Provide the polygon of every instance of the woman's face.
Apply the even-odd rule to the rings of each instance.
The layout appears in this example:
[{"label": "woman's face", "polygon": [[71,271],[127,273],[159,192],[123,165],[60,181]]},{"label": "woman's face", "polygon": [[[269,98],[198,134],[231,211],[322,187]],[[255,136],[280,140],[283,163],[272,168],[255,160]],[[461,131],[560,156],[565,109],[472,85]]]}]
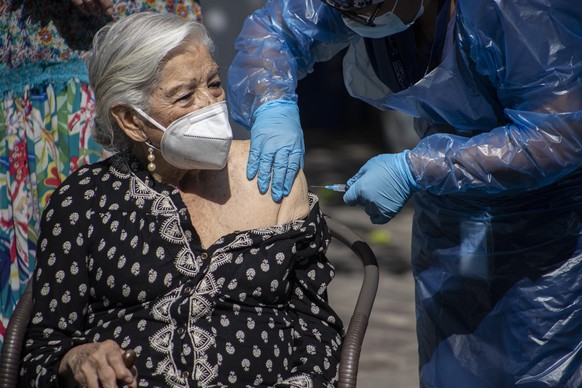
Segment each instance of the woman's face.
[{"label": "woman's face", "polygon": [[[186,44],[182,47],[177,49],[170,55],[162,69],[159,84],[150,96],[150,116],[159,122],[162,126],[167,127],[175,120],[191,112],[221,101],[225,100],[225,94],[219,76],[219,67],[212,58],[207,48],[202,44]],[[148,125],[148,129],[143,129],[153,143],[159,146],[163,132],[152,126]]]}]

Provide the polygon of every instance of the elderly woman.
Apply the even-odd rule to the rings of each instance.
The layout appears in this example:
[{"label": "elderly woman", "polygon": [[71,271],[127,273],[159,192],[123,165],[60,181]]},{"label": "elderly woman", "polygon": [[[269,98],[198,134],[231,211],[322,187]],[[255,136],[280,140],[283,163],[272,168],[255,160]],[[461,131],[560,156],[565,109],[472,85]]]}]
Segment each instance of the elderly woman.
[{"label": "elderly woman", "polygon": [[103,149],[91,136],[91,126],[94,98],[82,56],[91,46],[91,40],[97,30],[110,21],[124,18],[131,14],[146,11],[177,14],[182,17],[198,21],[202,20],[201,8],[197,0],[1,0],[0,6],[0,257],[0,348],[9,319],[35,268],[41,215],[52,193],[68,175],[82,165],[99,161],[104,157]]},{"label": "elderly woman", "polygon": [[[326,301],[326,290],[334,271],[324,254],[330,237],[315,197],[308,193],[305,178],[300,173],[289,196],[278,203],[256,191],[256,183],[246,179],[249,142],[232,140],[218,66],[212,58],[212,43],[202,25],[170,15],[140,13],[102,28],[94,38],[94,48],[88,59],[89,74],[96,98],[95,138],[108,149],[119,151],[109,159],[78,169],[54,192],[42,219],[37,266],[34,277],[34,308],[21,375],[24,385],[47,387],[58,383],[64,386],[113,387],[119,383],[131,386],[201,387],[236,386],[329,387],[335,385],[343,325]],[[135,348],[137,374],[123,365],[122,351]]]}]

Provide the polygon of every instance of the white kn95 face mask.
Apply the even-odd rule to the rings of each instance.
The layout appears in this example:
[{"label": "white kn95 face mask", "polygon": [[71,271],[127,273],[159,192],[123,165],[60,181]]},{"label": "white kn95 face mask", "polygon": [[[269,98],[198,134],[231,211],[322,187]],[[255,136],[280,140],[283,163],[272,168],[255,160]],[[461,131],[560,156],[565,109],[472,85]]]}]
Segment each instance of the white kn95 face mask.
[{"label": "white kn95 face mask", "polygon": [[[161,152],[164,159],[175,167],[186,170],[200,169],[205,170],[219,170],[225,167],[227,160],[233,136],[228,117],[227,103],[223,101],[189,113],[176,120],[165,128],[139,108],[133,107],[137,112],[163,132],[161,143]],[[156,147],[147,142],[151,147]]]}]

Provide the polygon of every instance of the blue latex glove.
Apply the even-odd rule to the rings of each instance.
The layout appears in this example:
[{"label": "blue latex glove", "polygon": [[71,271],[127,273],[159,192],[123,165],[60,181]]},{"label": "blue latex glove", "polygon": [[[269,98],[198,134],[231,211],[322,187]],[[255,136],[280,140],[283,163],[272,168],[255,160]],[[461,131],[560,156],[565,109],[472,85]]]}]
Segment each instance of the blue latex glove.
[{"label": "blue latex glove", "polygon": [[391,220],[402,208],[415,191],[420,190],[412,174],[406,156],[411,151],[407,150],[401,153],[379,155],[369,160],[347,183],[349,188],[343,198],[345,203],[352,206],[358,204],[362,206],[374,224],[384,224]]},{"label": "blue latex glove", "polygon": [[283,197],[288,195],[291,189],[299,168],[303,168],[303,158],[305,150],[303,135],[299,118],[299,111],[296,103],[291,101],[275,100],[262,105],[254,114],[253,124],[251,129],[250,150],[247,168],[247,179],[253,179],[258,174],[258,185],[261,193],[267,192],[272,176],[271,192],[273,200],[280,201]]}]

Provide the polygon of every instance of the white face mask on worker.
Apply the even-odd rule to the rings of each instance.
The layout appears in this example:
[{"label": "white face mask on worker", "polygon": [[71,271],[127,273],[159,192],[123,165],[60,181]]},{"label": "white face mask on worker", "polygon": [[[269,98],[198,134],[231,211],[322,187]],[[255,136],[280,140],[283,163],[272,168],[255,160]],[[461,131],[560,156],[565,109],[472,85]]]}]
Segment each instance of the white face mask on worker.
[{"label": "white face mask on worker", "polygon": [[227,103],[223,101],[204,108],[194,111],[176,120],[165,128],[139,108],[133,107],[137,112],[163,132],[161,143],[161,152],[164,159],[175,167],[186,170],[198,169],[209,170],[218,170],[225,167],[233,136],[228,117]]},{"label": "white face mask on worker", "polygon": [[417,19],[421,17],[424,12],[424,6],[421,0],[420,8],[416,15],[410,23],[406,24],[393,12],[399,2],[397,1],[391,11],[377,17],[373,20],[374,26],[367,26],[350,19],[344,16],[342,18],[346,26],[362,37],[373,38],[381,38],[396,34],[405,30],[411,26]]}]

